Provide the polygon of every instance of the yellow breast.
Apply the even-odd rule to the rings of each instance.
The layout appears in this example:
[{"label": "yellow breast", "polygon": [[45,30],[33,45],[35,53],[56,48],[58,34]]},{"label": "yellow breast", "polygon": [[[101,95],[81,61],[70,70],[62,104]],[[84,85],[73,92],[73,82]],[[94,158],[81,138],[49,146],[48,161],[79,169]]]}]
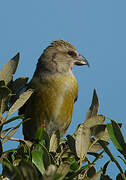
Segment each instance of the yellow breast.
[{"label": "yellow breast", "polygon": [[[30,123],[29,124],[37,128],[40,127],[43,122],[47,123],[46,124],[46,128],[49,134],[53,134],[51,133],[59,129],[61,136],[64,135],[70,123],[72,118],[73,108],[74,102],[76,98],[78,93],[78,89],[77,82],[73,74],[69,75],[63,75],[47,77],[47,78],[41,80],[35,79],[32,80],[31,87],[35,89],[35,91],[26,106],[25,114],[26,114],[31,117]],[[28,132],[28,128],[26,128],[27,130]],[[25,130],[25,125],[24,128]]]}]

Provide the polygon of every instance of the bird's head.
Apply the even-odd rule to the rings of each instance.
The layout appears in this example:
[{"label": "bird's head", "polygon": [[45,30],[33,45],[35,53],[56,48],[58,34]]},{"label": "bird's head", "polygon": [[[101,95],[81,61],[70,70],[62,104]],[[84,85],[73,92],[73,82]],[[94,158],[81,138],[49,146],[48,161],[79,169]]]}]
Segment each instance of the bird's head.
[{"label": "bird's head", "polygon": [[47,47],[44,51],[39,60],[37,67],[38,68],[40,69],[41,66],[43,72],[44,71],[56,72],[67,72],[71,71],[74,65],[88,65],[89,67],[89,64],[85,58],[79,54],[75,48],[69,43],[63,40],[55,40],[57,41],[53,41],[50,46]]}]

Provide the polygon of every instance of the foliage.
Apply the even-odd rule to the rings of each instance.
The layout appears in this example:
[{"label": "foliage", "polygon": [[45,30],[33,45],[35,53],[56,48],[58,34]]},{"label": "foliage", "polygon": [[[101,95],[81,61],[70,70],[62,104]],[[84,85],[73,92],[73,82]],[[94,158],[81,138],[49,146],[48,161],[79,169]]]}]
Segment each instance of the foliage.
[{"label": "foliage", "polygon": [[[79,125],[73,135],[67,135],[66,138],[61,138],[58,131],[54,133],[50,138],[44,128],[44,127],[38,129],[33,142],[28,141],[21,139],[14,138],[13,135],[15,134],[22,123],[18,123],[15,127],[11,127],[5,128],[6,123],[9,126],[12,121],[18,121],[19,119],[23,119],[23,115],[16,116],[10,117],[13,113],[19,109],[28,99],[32,95],[33,90],[28,90],[23,93],[19,93],[25,88],[28,78],[26,77],[22,77],[13,81],[13,75],[15,72],[18,65],[19,59],[19,53],[7,63],[0,72],[0,134],[1,132],[0,141],[0,160],[3,168],[2,170],[1,179],[6,179],[21,180],[25,179],[30,180],[34,179],[45,180],[78,180],[84,179],[97,180],[99,177],[101,180],[106,179],[111,179],[107,174],[107,169],[110,163],[113,161],[121,173],[116,174],[116,179],[126,179],[125,173],[120,165],[108,147],[109,141],[111,139],[115,147],[118,151],[120,155],[118,156],[126,165],[126,144],[124,138],[120,129],[121,125],[115,122],[114,120],[107,118],[103,115],[98,114],[99,107],[99,103],[97,95],[96,90],[94,90],[92,102],[90,107],[86,115],[85,121]],[[3,144],[9,140],[17,141],[21,144],[15,149],[11,149],[7,151],[3,152]],[[111,159],[105,163],[102,168],[96,171],[95,164],[103,158],[104,158],[103,153],[105,152]],[[110,123],[104,124],[106,119],[110,119]],[[94,160],[90,161],[90,156],[92,156]]]}]

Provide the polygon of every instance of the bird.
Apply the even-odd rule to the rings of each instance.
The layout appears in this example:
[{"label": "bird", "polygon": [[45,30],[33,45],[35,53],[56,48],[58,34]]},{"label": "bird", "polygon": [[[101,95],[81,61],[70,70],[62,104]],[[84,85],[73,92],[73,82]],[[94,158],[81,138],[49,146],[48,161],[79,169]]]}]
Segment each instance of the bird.
[{"label": "bird", "polygon": [[[19,113],[24,115],[23,130],[24,139],[27,140],[33,141],[38,128],[42,128],[45,123],[45,128],[47,132],[50,137],[55,132],[59,130],[60,136],[64,136],[70,124],[72,119],[73,109],[74,104],[77,99],[78,95],[78,86],[77,81],[72,71],[74,65],[80,66],[85,65],[89,66],[89,64],[85,57],[84,57],[78,53],[75,47],[68,42],[63,40],[56,40],[51,42],[49,46],[45,49],[38,60],[37,64],[36,69],[31,80],[27,85],[27,89],[33,89],[34,91],[31,96],[24,105],[20,108]],[[24,120],[30,118],[27,122]]]}]

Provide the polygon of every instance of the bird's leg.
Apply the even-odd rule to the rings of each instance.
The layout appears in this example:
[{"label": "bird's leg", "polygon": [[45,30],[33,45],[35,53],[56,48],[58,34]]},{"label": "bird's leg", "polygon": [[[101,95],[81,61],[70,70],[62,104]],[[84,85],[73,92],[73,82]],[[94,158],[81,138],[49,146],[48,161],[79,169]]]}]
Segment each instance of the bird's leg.
[{"label": "bird's leg", "polygon": [[41,125],[42,128],[46,128],[46,124],[45,120],[44,120]]}]

